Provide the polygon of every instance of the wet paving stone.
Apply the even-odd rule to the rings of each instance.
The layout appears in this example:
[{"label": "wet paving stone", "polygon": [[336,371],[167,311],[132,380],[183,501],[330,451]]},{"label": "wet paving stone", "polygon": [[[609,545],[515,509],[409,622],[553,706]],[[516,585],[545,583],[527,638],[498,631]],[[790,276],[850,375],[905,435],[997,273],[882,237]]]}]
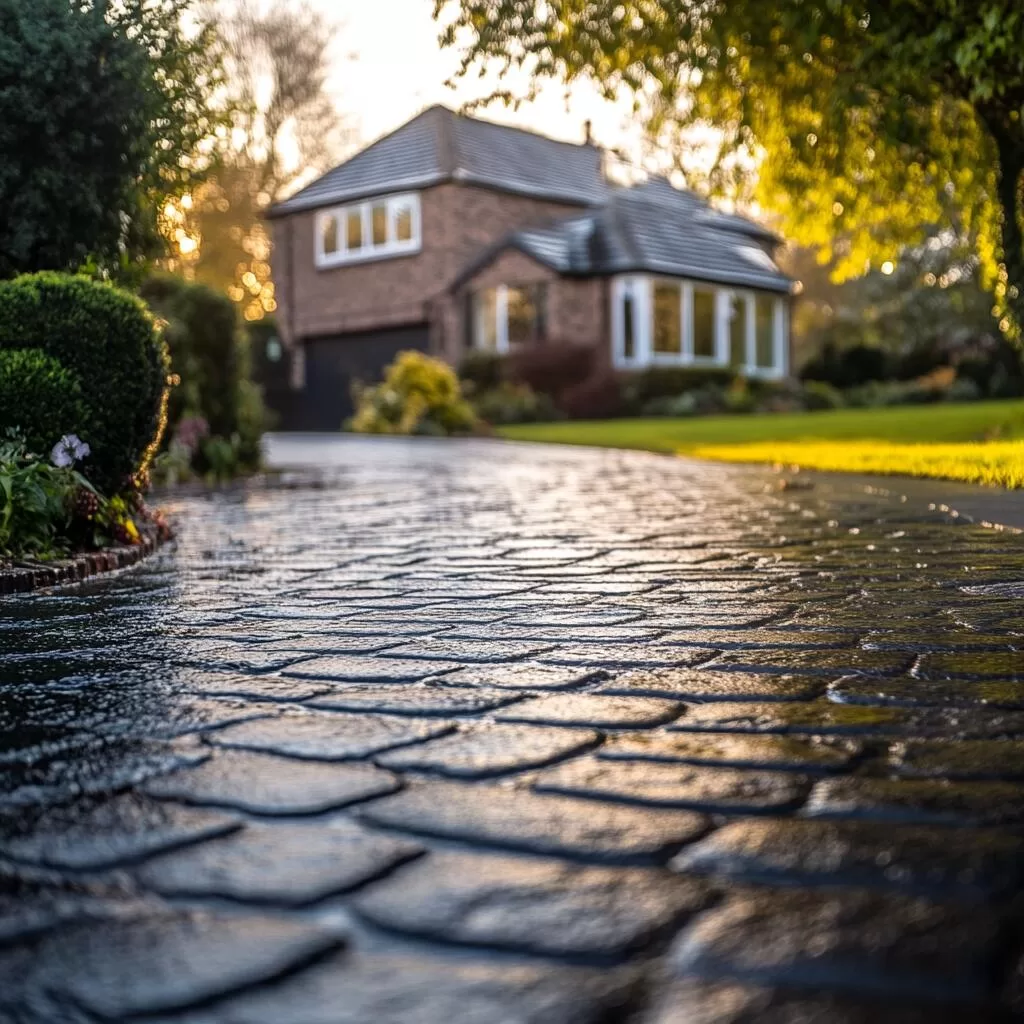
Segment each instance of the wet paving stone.
[{"label": "wet paving stone", "polygon": [[926,740],[897,742],[890,747],[888,767],[900,776],[957,780],[971,779],[990,780],[1024,780],[1024,742],[1005,740],[960,740]]},{"label": "wet paving stone", "polygon": [[285,1020],[310,1024],[481,1024],[602,1024],[610,1008],[629,1002],[628,984],[591,968],[509,961],[491,962],[484,958],[467,959],[464,955],[446,957],[389,953],[355,953],[336,956],[270,986],[219,1003],[193,1015],[156,1019],[153,1024],[282,1024]]},{"label": "wet paving stone", "polygon": [[387,799],[373,801],[357,811],[361,820],[411,833],[535,853],[583,858],[593,862],[628,863],[664,863],[674,850],[705,832],[709,825],[703,816],[686,811],[656,811],[646,808],[607,804],[553,795],[544,795],[498,786],[479,787],[445,782],[413,786]]},{"label": "wet paving stone", "polygon": [[883,679],[868,677],[847,677],[829,685],[829,697],[839,702],[855,704],[876,704],[913,707],[926,707],[930,706],[962,708],[981,707],[1004,708],[1013,710],[1024,709],[1024,682],[986,681],[933,680],[910,677]]},{"label": "wet paving stone", "polygon": [[917,673],[924,679],[970,679],[987,678],[1024,681],[1024,650],[1005,650],[1000,652],[965,653],[927,653],[920,656],[917,665]]},{"label": "wet paving stone", "polygon": [[639,645],[625,644],[607,645],[575,644],[570,647],[564,647],[538,658],[543,663],[556,665],[579,666],[614,669],[640,667],[663,668],[682,668],[700,664],[710,660],[718,653],[716,649],[678,647],[650,644]]},{"label": "wet paving stone", "polygon": [[935,779],[843,777],[823,780],[817,783],[804,811],[810,816],[959,825],[995,825],[1024,821],[1024,803],[1020,798],[1020,787],[1012,783],[995,781],[955,781]]},{"label": "wet paving stone", "polygon": [[416,682],[441,672],[458,668],[460,663],[392,658],[387,659],[349,656],[329,656],[302,661],[281,673],[288,677],[337,682],[403,683]]},{"label": "wet paving stone", "polygon": [[535,791],[664,807],[677,807],[709,812],[758,814],[793,809],[804,800],[810,784],[800,776],[725,768],[645,761],[625,761],[584,758],[539,774],[534,784]]},{"label": "wet paving stone", "polygon": [[671,863],[674,869],[767,885],[883,888],[949,898],[983,899],[1014,890],[1024,874],[1024,839],[995,830],[908,826],[856,821],[757,820],[730,823],[680,852]]},{"label": "wet paving stone", "polygon": [[739,650],[722,654],[709,664],[708,668],[728,668],[749,671],[776,671],[785,673],[839,675],[847,673],[894,675],[909,670],[914,660],[910,653],[845,648],[840,650]]},{"label": "wet paving stone", "polygon": [[136,875],[143,886],[162,895],[174,897],[220,897],[247,903],[300,906],[355,888],[382,875],[394,867],[420,854],[423,848],[414,843],[370,832],[349,821],[337,820],[324,824],[276,825],[249,825],[223,838],[150,860]]},{"label": "wet paving stone", "polygon": [[0,953],[0,1010],[5,1004],[34,1021],[68,1021],[76,1007],[103,1020],[123,1020],[184,1009],[276,978],[343,944],[338,934],[324,927],[298,920],[217,912],[158,912],[104,921],[101,928],[89,923],[58,929],[32,948]]},{"label": "wet paving stone", "polygon": [[732,982],[707,982],[687,980],[674,982],[661,997],[649,1020],[651,1024],[820,1024],[962,1024],[966,1019],[975,1024],[1003,1024],[1005,1017],[990,1005],[960,1003],[950,1006],[933,1005],[921,1006],[889,995],[872,997],[871,992],[863,996],[851,993],[812,993]]},{"label": "wet paving stone", "polygon": [[0,599],[0,1020],[26,1024],[344,1024],[818,1024],[938,1024],[1011,1019],[1020,1006],[1024,819],[1022,537],[952,516],[947,485],[811,476],[797,489],[773,471],[582,448],[352,437],[269,439],[315,470],[284,473],[270,486],[169,499],[179,541],[133,569],[59,591]]},{"label": "wet paving stone", "polygon": [[997,924],[969,907],[936,903],[903,895],[860,891],[828,892],[781,890],[735,895],[684,930],[672,955],[673,966],[682,975],[710,979],[728,978],[746,982],[804,988],[845,990],[939,1003],[972,1003],[995,997],[990,981],[997,944]]},{"label": "wet paving stone", "polygon": [[307,706],[320,709],[346,711],[374,711],[379,713],[427,716],[469,715],[490,711],[518,701],[519,695],[498,689],[481,687],[473,690],[439,685],[420,685],[401,687],[387,684],[382,686],[371,685],[334,687],[328,692],[309,701]]},{"label": "wet paving stone", "polygon": [[757,674],[701,669],[687,670],[644,671],[624,673],[597,688],[596,692],[617,695],[658,696],[705,701],[723,700],[728,701],[744,700],[761,701],[785,700],[808,701],[825,693],[826,683],[821,677],[780,674]]},{"label": "wet paving stone", "polygon": [[221,730],[210,737],[210,742],[222,747],[251,750],[304,759],[326,761],[341,761],[369,757],[380,752],[444,735],[454,728],[450,723],[367,714],[354,714],[293,710],[270,719],[262,719]]},{"label": "wet paving stone", "polygon": [[444,675],[443,682],[447,685],[519,690],[556,691],[575,689],[608,676],[603,670],[560,668],[546,665],[520,664],[522,665],[466,667]]},{"label": "wet paving stone", "polygon": [[396,872],[392,877],[357,896],[353,905],[359,914],[380,927],[415,936],[455,943],[565,957],[618,959],[704,907],[710,899],[703,885],[656,868],[610,868],[572,865],[565,862],[476,854],[436,853]]},{"label": "wet paving stone", "polygon": [[459,778],[483,778],[540,767],[572,756],[593,747],[601,739],[594,730],[542,728],[515,724],[497,724],[464,728],[428,743],[386,753],[376,758],[376,764],[399,771],[411,770]]},{"label": "wet paving stone", "polygon": [[690,704],[681,718],[667,727],[672,730],[702,732],[777,733],[864,736],[910,736],[949,735],[964,738],[1024,734],[1024,713],[1015,711],[867,706],[819,701],[803,703],[722,703]]},{"label": "wet paving stone", "polygon": [[202,764],[148,782],[144,789],[152,796],[202,806],[223,807],[267,816],[316,814],[394,792],[401,786],[398,778],[387,771],[362,763],[326,764],[320,761],[305,761],[240,750],[223,749]]},{"label": "wet paving stone", "polygon": [[829,737],[805,737],[766,735],[671,733],[659,732],[651,734],[639,733],[610,737],[597,752],[597,758],[613,760],[647,760],[659,762],[678,762],[700,765],[814,773],[833,773],[843,771],[863,750],[859,741]]},{"label": "wet paving stone", "polygon": [[195,808],[178,807],[132,794],[124,794],[96,803],[89,809],[54,808],[35,813],[31,818],[23,819],[12,829],[4,828],[0,844],[0,855],[18,862],[79,871],[95,871],[121,866],[161,851],[227,834],[240,826],[239,818],[230,814]]},{"label": "wet paving stone", "polygon": [[658,726],[673,720],[684,710],[683,705],[674,701],[658,698],[638,698],[585,694],[563,695],[559,694],[528,701],[497,712],[494,717],[500,721],[534,723],[544,725],[588,726],[597,729],[641,728]]}]

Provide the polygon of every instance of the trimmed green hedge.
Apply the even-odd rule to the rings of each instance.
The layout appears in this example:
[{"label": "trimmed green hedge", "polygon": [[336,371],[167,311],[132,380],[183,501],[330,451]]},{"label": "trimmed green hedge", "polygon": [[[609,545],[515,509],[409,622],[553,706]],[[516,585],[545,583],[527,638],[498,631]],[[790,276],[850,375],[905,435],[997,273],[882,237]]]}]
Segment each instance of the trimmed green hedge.
[{"label": "trimmed green hedge", "polygon": [[87,419],[73,429],[93,449],[84,467],[87,476],[101,490],[110,494],[124,488],[128,479],[140,468],[147,450],[159,432],[169,364],[165,344],[146,305],[132,294],[84,277],[44,272],[0,282],[0,350],[38,349],[59,362],[78,379]]},{"label": "trimmed green hedge", "polygon": [[28,450],[45,458],[63,435],[81,431],[89,420],[78,378],[52,357],[37,349],[0,349],[0,433],[16,428],[23,435]]}]

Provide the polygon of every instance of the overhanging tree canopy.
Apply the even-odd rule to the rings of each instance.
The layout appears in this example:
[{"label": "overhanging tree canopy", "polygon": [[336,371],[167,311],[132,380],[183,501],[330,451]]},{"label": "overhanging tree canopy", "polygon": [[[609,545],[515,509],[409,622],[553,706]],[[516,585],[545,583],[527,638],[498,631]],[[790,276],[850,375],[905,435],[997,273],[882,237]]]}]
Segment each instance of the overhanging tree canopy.
[{"label": "overhanging tree canopy", "polygon": [[463,47],[462,74],[492,58],[542,77],[595,79],[610,96],[625,88],[645,97],[651,130],[711,123],[722,143],[709,183],[717,188],[744,162],[732,159],[738,151],[759,162],[756,198],[780,217],[785,232],[797,242],[816,246],[841,276],[853,276],[921,240],[936,223],[974,240],[986,282],[996,297],[1002,329],[1018,336],[1024,317],[1024,235],[1021,228],[1021,191],[1024,162],[1024,13],[1019,0],[490,0],[435,0],[435,15],[443,21],[442,42]]},{"label": "overhanging tree canopy", "polygon": [[0,277],[41,269],[73,269],[88,261],[105,271],[127,271],[160,248],[157,220],[164,198],[183,192],[198,173],[202,144],[212,138],[221,117],[209,104],[220,83],[219,55],[211,28],[191,17],[197,0],[0,0]]}]

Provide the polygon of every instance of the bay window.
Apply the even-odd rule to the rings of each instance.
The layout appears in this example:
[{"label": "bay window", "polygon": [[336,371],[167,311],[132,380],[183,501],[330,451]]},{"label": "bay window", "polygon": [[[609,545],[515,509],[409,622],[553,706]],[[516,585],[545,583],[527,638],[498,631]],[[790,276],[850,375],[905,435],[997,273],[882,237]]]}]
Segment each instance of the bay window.
[{"label": "bay window", "polygon": [[319,211],[316,215],[316,234],[315,263],[320,268],[417,252],[421,249],[420,198],[415,193],[382,198]]},{"label": "bay window", "polygon": [[740,375],[771,378],[785,376],[788,322],[785,296],[673,278],[637,275],[614,279],[612,289],[612,349],[614,365],[624,368],[666,365],[731,368]]}]

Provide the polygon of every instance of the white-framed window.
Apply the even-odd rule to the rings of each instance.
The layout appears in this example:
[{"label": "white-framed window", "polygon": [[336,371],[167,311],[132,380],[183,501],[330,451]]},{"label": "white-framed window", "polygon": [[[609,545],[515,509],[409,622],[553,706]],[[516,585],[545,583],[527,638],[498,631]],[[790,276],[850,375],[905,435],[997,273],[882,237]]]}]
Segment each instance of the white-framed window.
[{"label": "white-framed window", "polygon": [[421,247],[421,224],[420,197],[416,192],[380,198],[319,211],[316,216],[316,239],[315,262],[318,267],[331,267],[343,264],[402,255],[419,251]]},{"label": "white-framed window", "polygon": [[627,368],[645,365],[650,361],[649,349],[651,342],[651,334],[647,329],[647,309],[650,292],[645,279],[636,277],[621,277],[614,279],[612,287],[612,311],[613,361],[616,366]]},{"label": "white-framed window", "polygon": [[622,369],[664,365],[727,368],[747,377],[777,378],[787,375],[788,300],[776,294],[721,286],[675,278],[633,275],[614,279],[612,287],[612,351],[614,364]]},{"label": "white-framed window", "polygon": [[543,282],[524,285],[501,285],[471,293],[470,322],[471,344],[474,349],[505,354],[513,346],[547,340],[547,286]]}]

